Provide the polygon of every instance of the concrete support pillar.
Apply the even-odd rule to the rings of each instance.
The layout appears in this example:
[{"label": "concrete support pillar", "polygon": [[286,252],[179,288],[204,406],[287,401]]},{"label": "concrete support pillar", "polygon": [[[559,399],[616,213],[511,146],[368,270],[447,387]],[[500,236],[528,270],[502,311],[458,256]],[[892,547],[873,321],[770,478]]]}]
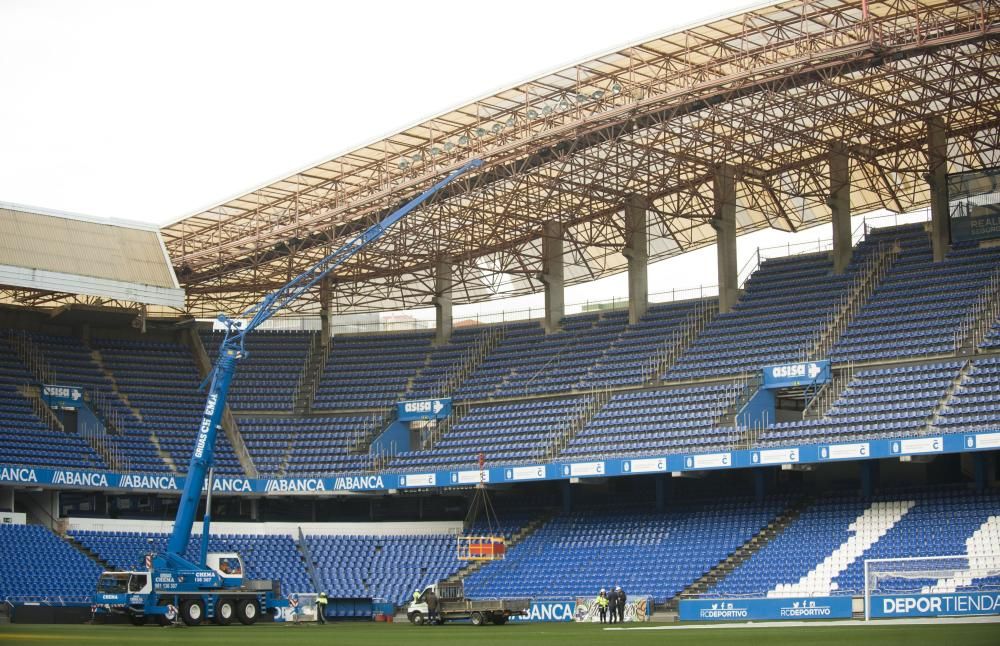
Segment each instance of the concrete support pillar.
[{"label": "concrete support pillar", "polygon": [[449,342],[453,329],[453,318],[452,307],[453,269],[451,259],[443,258],[436,263],[435,272],[435,294],[433,300],[436,316],[436,322],[435,345],[441,345]]},{"label": "concrete support pillar", "polygon": [[572,511],[572,488],[570,482],[567,480],[563,480],[559,482],[561,486],[562,510],[564,513],[568,513]]},{"label": "concrete support pillar", "polygon": [[861,474],[861,489],[863,497],[871,497],[877,488],[879,480],[879,465],[877,460],[867,460],[860,463]]},{"label": "concrete support pillar", "polygon": [[645,315],[648,307],[648,244],[646,219],[647,205],[645,200],[637,196],[631,196],[625,202],[625,246],[623,253],[628,261],[629,317],[629,323],[636,323]]},{"label": "concrete support pillar", "polygon": [[946,131],[943,121],[936,117],[927,121],[928,168],[927,179],[930,191],[931,232],[934,263],[944,260],[950,241],[947,176],[947,144]]},{"label": "concrete support pillar", "polygon": [[754,490],[755,500],[758,503],[762,503],[766,495],[767,489],[767,484],[770,474],[769,470],[765,469],[753,469]]},{"label": "concrete support pillar", "polygon": [[329,275],[320,280],[319,289],[321,328],[321,346],[325,353],[328,350],[331,343],[332,331],[332,312],[331,308],[332,296],[332,279]]},{"label": "concrete support pillar", "polygon": [[972,453],[975,488],[976,492],[982,492],[987,488],[988,455],[982,452]]},{"label": "concrete support pillar", "polygon": [[543,268],[540,278],[545,290],[545,307],[544,328],[548,334],[558,330],[565,310],[564,291],[564,269],[563,228],[560,222],[551,221],[543,224],[542,256]]},{"label": "concrete support pillar", "polygon": [[829,194],[827,202],[831,210],[832,220],[834,272],[840,275],[845,271],[851,259],[852,253],[850,162],[845,145],[837,143],[831,146],[829,157]]},{"label": "concrete support pillar", "polygon": [[669,492],[670,480],[668,475],[655,475],[655,507],[657,512],[663,512],[666,508],[669,497]]},{"label": "concrete support pillar", "polygon": [[719,313],[729,313],[738,299],[738,276],[736,246],[736,227],[735,214],[736,210],[735,173],[733,166],[729,164],[718,164],[716,168],[713,186],[715,215],[711,222],[717,236],[718,281],[719,289]]}]

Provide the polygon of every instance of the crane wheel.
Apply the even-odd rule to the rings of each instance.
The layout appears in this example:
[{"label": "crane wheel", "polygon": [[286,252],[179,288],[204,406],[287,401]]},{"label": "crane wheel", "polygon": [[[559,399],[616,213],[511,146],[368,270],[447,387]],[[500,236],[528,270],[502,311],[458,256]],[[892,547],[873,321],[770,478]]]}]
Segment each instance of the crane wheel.
[{"label": "crane wheel", "polygon": [[184,623],[189,626],[195,626],[200,624],[205,615],[204,605],[202,601],[196,599],[194,600],[188,600],[183,602],[180,609],[181,613],[181,618]]},{"label": "crane wheel", "polygon": [[232,599],[224,598],[218,601],[215,608],[214,619],[216,624],[225,626],[231,624],[236,614],[236,608]]},{"label": "crane wheel", "polygon": [[249,625],[255,624],[260,614],[258,605],[256,599],[248,599],[240,601],[237,607],[237,617],[242,624]]}]

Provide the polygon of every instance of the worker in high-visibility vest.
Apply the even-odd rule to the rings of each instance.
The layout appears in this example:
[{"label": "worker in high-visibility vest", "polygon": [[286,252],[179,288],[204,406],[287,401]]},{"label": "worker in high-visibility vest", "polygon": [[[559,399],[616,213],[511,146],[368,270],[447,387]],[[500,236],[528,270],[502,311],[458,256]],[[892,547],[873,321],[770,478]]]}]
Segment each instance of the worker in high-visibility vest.
[{"label": "worker in high-visibility vest", "polygon": [[599,594],[595,600],[598,610],[600,623],[606,623],[608,606],[609,606],[609,601],[606,595],[606,591],[602,588],[599,593]]},{"label": "worker in high-visibility vest", "polygon": [[317,619],[320,624],[326,624],[325,614],[328,601],[327,596],[325,592],[320,592],[317,597],[316,601],[317,607]]},{"label": "worker in high-visibility vest", "polygon": [[420,594],[420,590],[414,590],[413,595],[413,603],[419,603]]}]

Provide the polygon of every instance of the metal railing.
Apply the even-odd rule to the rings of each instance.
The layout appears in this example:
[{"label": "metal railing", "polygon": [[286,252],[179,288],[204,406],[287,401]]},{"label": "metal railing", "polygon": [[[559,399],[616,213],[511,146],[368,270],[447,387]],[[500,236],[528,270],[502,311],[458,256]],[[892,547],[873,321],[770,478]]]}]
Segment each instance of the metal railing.
[{"label": "metal railing", "polygon": [[564,430],[557,432],[554,437],[546,443],[543,454],[546,462],[554,461],[560,453],[564,450],[580,430],[605,406],[612,396],[611,388],[606,387],[600,388],[594,387],[589,393],[588,397],[584,399],[584,404],[578,412],[567,424]]},{"label": "metal railing", "polygon": [[488,326],[474,345],[463,353],[460,361],[446,372],[443,378],[438,384],[434,391],[434,397],[446,397],[457,391],[461,385],[486,359],[492,352],[506,337],[507,330],[505,326]]},{"label": "metal railing", "polygon": [[869,256],[855,274],[848,292],[841,297],[835,311],[828,316],[824,325],[814,336],[809,348],[805,353],[804,360],[813,360],[827,356],[846,329],[853,321],[902,251],[898,242],[880,244],[873,254]]},{"label": "metal railing", "polygon": [[[292,399],[293,407],[297,408],[301,397],[315,394],[315,388],[312,389],[312,393],[304,393],[303,389],[308,380],[312,379],[311,383],[314,387],[319,375],[315,370],[320,360],[319,355],[322,348],[322,341],[321,334],[314,333],[310,335],[310,341],[307,353],[307,358],[297,379],[292,395]],[[310,397],[306,402],[306,408],[314,400]]]},{"label": "metal railing", "polygon": [[39,384],[53,384],[57,382],[57,374],[47,361],[42,351],[37,348],[29,336],[24,333],[18,333],[13,330],[7,330],[7,341],[13,353]]},{"label": "metal railing", "polygon": [[806,404],[802,413],[802,419],[817,419],[825,416],[827,412],[854,378],[855,368],[854,362],[850,361],[836,371],[832,379],[819,390],[814,395]]},{"label": "metal railing", "polygon": [[1000,318],[1000,265],[988,278],[972,306],[960,322],[955,332],[954,339],[954,348],[956,353],[965,350],[974,352],[985,339],[988,332]]},{"label": "metal railing", "polygon": [[78,434],[97,452],[112,471],[125,474],[132,473],[131,457],[124,448],[119,445],[114,436],[95,428],[87,426],[78,430]]},{"label": "metal railing", "polygon": [[718,301],[705,299],[699,304],[695,311],[686,316],[682,323],[673,330],[654,352],[652,357],[648,360],[643,370],[643,381],[649,381],[659,379],[676,361],[707,326],[718,312]]}]

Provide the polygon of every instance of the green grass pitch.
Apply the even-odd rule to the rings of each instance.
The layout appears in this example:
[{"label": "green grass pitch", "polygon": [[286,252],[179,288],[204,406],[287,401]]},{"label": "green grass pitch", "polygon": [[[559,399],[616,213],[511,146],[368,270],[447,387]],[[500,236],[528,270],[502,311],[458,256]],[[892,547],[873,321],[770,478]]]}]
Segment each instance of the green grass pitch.
[{"label": "green grass pitch", "polygon": [[122,646],[135,643],[144,646],[174,645],[253,646],[337,646],[348,645],[371,646],[446,646],[450,645],[503,646],[557,645],[582,646],[588,644],[641,646],[645,645],[760,644],[775,646],[798,644],[902,645],[913,646],[920,645],[997,646],[1000,642],[1000,624],[929,625],[823,626],[807,627],[658,631],[608,631],[595,624],[530,624],[474,627],[469,625],[417,626],[402,624],[341,623],[326,626],[308,625],[271,625],[185,628],[67,625],[0,625],[0,644],[42,644]]}]

